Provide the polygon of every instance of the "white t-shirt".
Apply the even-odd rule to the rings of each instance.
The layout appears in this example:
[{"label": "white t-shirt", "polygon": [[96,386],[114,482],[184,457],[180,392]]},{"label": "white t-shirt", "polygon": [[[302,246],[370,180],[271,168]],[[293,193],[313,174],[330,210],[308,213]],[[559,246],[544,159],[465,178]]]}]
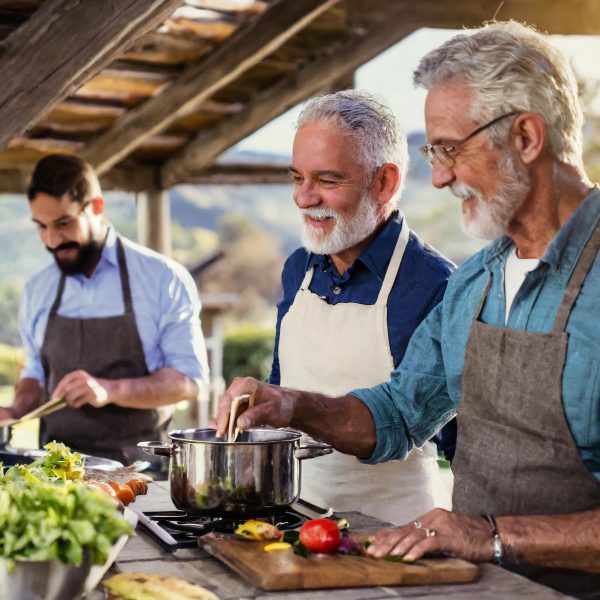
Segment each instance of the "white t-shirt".
[{"label": "white t-shirt", "polygon": [[505,300],[505,324],[507,324],[512,303],[528,272],[533,270],[539,265],[539,259],[535,258],[531,259],[522,259],[517,257],[516,250],[516,246],[510,253],[506,261],[504,282]]}]

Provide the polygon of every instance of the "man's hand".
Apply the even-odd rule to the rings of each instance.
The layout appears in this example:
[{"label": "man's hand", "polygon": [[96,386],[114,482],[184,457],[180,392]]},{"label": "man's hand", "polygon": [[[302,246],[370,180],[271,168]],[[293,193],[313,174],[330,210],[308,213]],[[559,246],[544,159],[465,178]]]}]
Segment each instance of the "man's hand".
[{"label": "man's hand", "polygon": [[477,562],[490,561],[493,555],[493,540],[489,526],[485,518],[436,508],[415,521],[401,527],[392,529],[382,529],[369,539],[372,543],[367,550],[367,554],[375,558],[382,558],[388,555],[401,556],[408,560],[415,560],[427,553],[442,553],[455,557]]},{"label": "man's hand", "polygon": [[216,419],[211,425],[217,429],[217,436],[221,437],[227,432],[232,400],[236,397],[245,394],[254,393],[254,406],[243,412],[237,419],[237,427],[242,431],[261,425],[270,425],[274,427],[286,427],[290,424],[294,416],[294,396],[291,390],[277,386],[261,383],[251,377],[245,378],[235,378],[230,386],[225,392],[219,401]]},{"label": "man's hand", "polygon": [[6,422],[10,422],[15,420],[13,415],[10,409],[8,408],[0,408],[0,425],[1,425]]},{"label": "man's hand", "polygon": [[52,394],[52,398],[60,398],[64,396],[69,407],[74,408],[80,408],[87,403],[96,408],[104,406],[112,402],[111,393],[111,381],[104,379],[94,378],[86,372],[82,370],[78,370],[67,374],[59,383]]}]

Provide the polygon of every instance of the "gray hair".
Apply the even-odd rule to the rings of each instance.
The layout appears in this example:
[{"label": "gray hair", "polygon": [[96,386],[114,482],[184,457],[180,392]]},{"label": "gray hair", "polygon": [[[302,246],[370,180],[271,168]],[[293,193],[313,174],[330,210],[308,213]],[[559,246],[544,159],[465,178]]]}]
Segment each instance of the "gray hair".
[{"label": "gray hair", "polygon": [[356,145],[359,161],[369,173],[374,173],[377,168],[386,163],[392,163],[398,165],[401,175],[401,183],[396,193],[397,198],[405,182],[408,163],[408,149],[406,137],[401,129],[395,116],[389,107],[380,99],[366,91],[356,90],[345,90],[336,93],[313,98],[307,102],[299,116],[296,125],[297,129],[308,123],[318,121],[327,121],[336,125],[346,132]]},{"label": "gray hair", "polygon": [[[483,124],[504,113],[515,111],[529,111],[542,115],[548,127],[548,149],[557,159],[576,168],[583,175],[582,149],[583,110],[574,73],[563,54],[549,43],[546,37],[534,29],[514,21],[490,23],[476,33],[457,35],[426,55],[420,62],[413,76],[415,85],[430,89],[440,84],[454,80],[470,86],[476,92],[471,117]],[[510,122],[501,122],[490,129],[490,139],[495,146],[505,145]]]}]

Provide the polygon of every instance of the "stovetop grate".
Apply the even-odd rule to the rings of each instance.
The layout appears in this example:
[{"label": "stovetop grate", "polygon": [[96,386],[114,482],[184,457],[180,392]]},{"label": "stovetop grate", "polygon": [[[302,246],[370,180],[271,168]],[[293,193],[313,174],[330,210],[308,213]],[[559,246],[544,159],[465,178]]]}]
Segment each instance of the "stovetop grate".
[{"label": "stovetop grate", "polygon": [[[198,537],[211,531],[231,534],[239,524],[244,522],[248,518],[212,517],[205,517],[187,514],[183,511],[172,510],[168,511],[154,511],[138,512],[139,523],[148,534],[165,550],[170,552],[183,548],[192,548],[198,546]],[[300,499],[293,507],[288,507],[276,514],[267,517],[261,516],[256,518],[275,525],[282,530],[298,529],[304,521],[321,516],[334,516],[331,510],[325,510]]]}]

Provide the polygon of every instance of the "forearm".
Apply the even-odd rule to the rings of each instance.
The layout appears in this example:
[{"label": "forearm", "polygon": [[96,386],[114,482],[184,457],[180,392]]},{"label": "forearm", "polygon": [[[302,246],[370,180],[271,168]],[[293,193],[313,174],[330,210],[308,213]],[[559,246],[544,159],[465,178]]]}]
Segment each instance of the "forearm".
[{"label": "forearm", "polygon": [[565,515],[557,515],[515,516],[497,517],[498,530],[504,547],[504,561],[508,563],[525,564],[548,567],[581,570],[600,573],[600,508],[588,511]]},{"label": "forearm", "polygon": [[292,390],[285,391],[296,396],[294,415],[291,426],[307,433],[316,439],[325,441],[341,452],[363,458],[369,457],[374,450],[376,439],[375,425],[371,413],[365,404],[353,396],[331,397],[320,394],[314,394]]},{"label": "forearm", "polygon": [[18,381],[15,391],[15,397],[12,406],[8,409],[14,419],[19,418],[36,408],[42,403],[43,395],[43,389],[40,383],[37,379],[29,378],[24,378]]},{"label": "forearm", "polygon": [[148,376],[139,378],[130,378],[108,381],[104,382],[109,392],[109,402],[123,407],[145,409],[168,405],[183,400],[196,399],[198,392],[198,387],[195,381],[175,369],[169,368],[162,368]]}]

